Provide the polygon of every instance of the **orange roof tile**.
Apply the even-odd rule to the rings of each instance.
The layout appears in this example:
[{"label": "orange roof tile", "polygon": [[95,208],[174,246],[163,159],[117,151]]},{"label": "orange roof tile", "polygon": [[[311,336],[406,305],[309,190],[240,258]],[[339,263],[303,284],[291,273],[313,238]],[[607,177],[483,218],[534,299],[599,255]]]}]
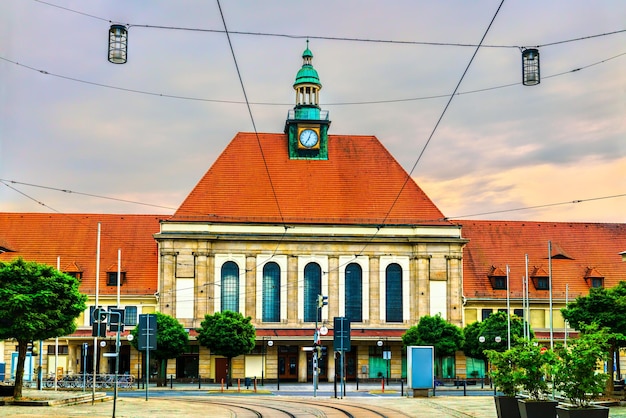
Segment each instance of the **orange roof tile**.
[{"label": "orange roof tile", "polygon": [[330,135],[328,139],[328,160],[289,160],[286,134],[258,134],[258,141],[255,133],[238,133],[184,201],[171,220],[182,221],[280,223],[351,224],[404,224],[449,225],[440,211],[377,139],[372,136],[348,136]]},{"label": "orange roof tile", "polygon": [[[469,239],[469,243],[465,246],[463,263],[464,269],[463,288],[466,298],[504,298],[507,290],[493,290],[488,277],[493,265],[506,271],[506,265],[509,265],[510,294],[511,298],[522,298],[522,279],[525,274],[525,254],[528,254],[528,276],[549,277],[548,240],[552,245],[552,270],[553,298],[564,300],[567,286],[569,299],[573,300],[576,296],[588,294],[590,284],[585,278],[590,266],[598,270],[604,279],[604,287],[609,288],[626,279],[626,263],[622,261],[619,253],[626,245],[626,224],[567,223],[557,222],[505,221],[452,221],[462,226],[462,236]],[[531,282],[529,290],[531,298],[549,298],[549,292],[545,290],[536,290]]]},{"label": "orange roof tile", "polygon": [[82,271],[80,291],[87,294],[95,294],[97,239],[97,224],[101,223],[99,295],[116,294],[118,288],[106,285],[107,267],[114,265],[117,272],[118,249],[121,249],[121,257],[126,273],[126,281],[121,288],[121,294],[130,295],[151,295],[157,291],[158,267],[157,244],[152,235],[160,230],[159,223],[161,216],[153,215],[72,214],[16,213],[0,213],[0,239],[11,243],[12,252],[0,253],[0,260],[9,261],[20,256],[29,261],[35,261],[56,267],[59,256],[61,268],[70,268],[64,271]]}]

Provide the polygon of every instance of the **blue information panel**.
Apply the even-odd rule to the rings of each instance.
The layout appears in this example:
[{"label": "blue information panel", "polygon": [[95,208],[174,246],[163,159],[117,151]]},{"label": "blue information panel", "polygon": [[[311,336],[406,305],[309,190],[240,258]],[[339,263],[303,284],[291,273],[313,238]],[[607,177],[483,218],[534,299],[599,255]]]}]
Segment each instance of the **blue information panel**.
[{"label": "blue information panel", "polygon": [[434,385],[434,346],[409,346],[407,349],[407,384],[409,389],[431,389]]}]

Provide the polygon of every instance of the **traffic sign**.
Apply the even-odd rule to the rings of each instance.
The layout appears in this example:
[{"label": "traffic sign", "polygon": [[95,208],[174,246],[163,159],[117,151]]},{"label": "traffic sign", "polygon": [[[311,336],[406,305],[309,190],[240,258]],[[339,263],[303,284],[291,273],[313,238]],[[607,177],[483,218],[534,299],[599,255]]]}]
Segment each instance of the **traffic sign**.
[{"label": "traffic sign", "polygon": [[156,338],[157,334],[157,316],[154,314],[139,314],[138,335],[138,350],[157,350],[157,342]]},{"label": "traffic sign", "polygon": [[350,323],[349,318],[343,317],[334,317],[334,340],[333,342],[335,351],[350,351],[351,348],[350,343]]}]

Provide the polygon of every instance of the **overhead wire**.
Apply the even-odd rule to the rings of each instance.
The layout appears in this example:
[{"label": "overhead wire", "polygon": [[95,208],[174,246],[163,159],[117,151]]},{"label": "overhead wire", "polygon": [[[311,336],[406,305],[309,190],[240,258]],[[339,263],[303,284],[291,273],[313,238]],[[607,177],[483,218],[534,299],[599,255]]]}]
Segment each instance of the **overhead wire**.
[{"label": "overhead wire", "polygon": [[[219,0],[216,0],[220,13],[221,18],[223,23],[229,46],[235,66],[248,111],[260,153],[270,186],[275,204],[280,218],[284,228],[283,236],[278,241],[276,249],[280,245],[287,232],[288,228],[285,221],[277,194],[274,183],[271,176],[267,161],[256,125],[250,103],[249,102],[245,87],[230,37],[222,8]],[[272,258],[275,254],[275,251],[272,255]]]},{"label": "overhead wire", "polygon": [[[400,40],[378,39],[351,37],[311,35],[302,35],[264,32],[240,31],[229,30],[229,34],[268,37],[276,37],[294,39],[309,39],[373,43],[436,46],[467,47],[476,48],[477,44],[458,42],[439,42]],[[162,29],[223,34],[227,30],[199,28],[176,26],[131,23],[124,23],[129,27],[138,27],[158,29]],[[535,45],[534,47],[538,48],[545,47],[584,40],[613,35],[626,32],[626,28],[598,34],[582,36],[575,38],[551,42]],[[41,0],[32,0],[42,4],[96,19],[113,23],[113,20],[97,16],[72,9]],[[518,49],[524,46],[518,45],[498,45],[482,44],[481,47],[486,48],[497,48]]]},{"label": "overhead wire", "polygon": [[[160,93],[111,85],[82,79],[55,73],[18,62],[0,55],[0,60],[46,75],[74,82],[131,93],[173,99],[213,103],[242,105],[243,104],[259,106],[289,106],[289,103],[251,102],[232,100],[203,98],[164,93]],[[360,101],[350,101],[325,103],[326,107],[339,106],[372,105],[428,100],[445,98],[451,96],[448,94],[438,94],[434,95],[405,98],[372,100]],[[626,51],[613,56],[579,67],[549,75],[542,75],[542,79],[548,79],[574,73],[591,67],[596,66],[626,55]],[[514,82],[501,85],[465,91],[455,92],[457,96],[471,94],[511,87],[518,86],[520,82]]]},{"label": "overhead wire", "polygon": [[[340,38],[324,37],[306,36],[306,38],[317,39],[348,40],[347,41],[377,42],[394,43],[408,43],[428,45],[465,46],[475,46],[476,50],[465,71],[453,93],[449,97],[448,103],[446,105],[442,114],[436,124],[432,132],[425,145],[422,149],[416,161],[408,175],[403,187],[406,185],[430,142],[453,97],[457,94],[462,94],[457,92],[463,78],[482,43],[487,33],[486,31],[485,34],[478,45],[464,44],[447,44],[437,43],[413,42],[393,41],[375,40],[351,38]],[[611,34],[625,32],[623,31],[615,31],[610,33],[592,36],[578,38],[571,40],[561,41],[542,45],[545,46],[554,45],[567,42],[572,42],[576,40],[589,39],[594,37],[605,36]],[[305,38],[305,36],[299,36],[276,34],[267,34],[247,32],[240,32],[232,31],[233,34],[255,35],[270,36],[280,36],[301,38]],[[243,83],[238,67],[237,70],[246,101],[258,141],[259,139],[258,134],[254,125],[254,121]],[[218,6],[220,6],[220,11],[224,24],[225,30],[222,32],[227,35],[235,63],[236,67],[237,65],[236,58],[230,40],[229,32],[226,27],[225,21],[222,12],[221,7],[218,0]],[[200,29],[164,27],[145,25],[140,25],[145,27],[150,27],[170,29],[195,30],[200,30]],[[507,46],[485,45],[481,45],[485,47],[517,48],[517,46]],[[272,183],[272,189],[280,212],[279,203]],[[45,2],[38,0],[34,0],[41,3],[50,5],[55,7],[59,7],[50,3]],[[385,218],[390,214],[395,204],[395,200],[392,207]],[[80,13],[86,16],[98,18],[97,17],[83,13]],[[581,69],[579,68],[569,72],[579,71]],[[38,71],[44,74],[49,74],[49,73],[42,71]],[[59,8],[72,11],[74,11],[69,9],[60,7]],[[396,200],[396,202],[402,192],[402,189]],[[490,26],[496,16],[494,15],[493,19],[489,26]],[[498,9],[499,10],[502,5],[503,1]],[[153,94],[155,95],[164,96],[159,94]],[[96,82],[92,84],[98,85]],[[216,32],[221,32],[223,31],[213,31]],[[522,210],[520,209],[512,209],[515,210]],[[261,146],[260,141],[259,142],[259,146]],[[135,26],[141,26],[139,25],[132,25]],[[271,182],[271,176],[270,178],[270,184]],[[576,203],[575,201],[571,203]]]},{"label": "overhead wire", "polygon": [[[46,208],[68,218],[80,225],[86,227],[91,227],[82,222],[74,216],[64,213],[34,197],[6,183],[19,184],[34,187],[39,187],[55,191],[64,192],[68,192],[68,189],[58,189],[46,186],[40,186],[30,183],[23,183],[12,180],[0,179],[0,183],[29,199]],[[199,289],[207,289],[212,286],[220,287],[220,282],[212,281],[186,288],[173,289],[166,291],[160,292],[160,298],[164,301],[166,297],[171,297],[178,290],[194,290],[194,301],[204,298],[215,300],[219,299],[219,295],[208,296],[208,294],[204,296],[197,295]],[[597,197],[585,199],[540,205],[528,207],[526,209],[533,209],[558,205],[583,203],[589,201],[617,198],[626,197],[626,193],[617,195]],[[246,280],[248,272],[255,271],[273,258],[264,258],[264,260],[251,269],[241,268],[239,275],[240,280]],[[135,246],[134,242],[125,240],[123,236],[112,235],[107,228],[103,228],[102,234],[118,240],[125,243],[127,248]],[[280,287],[286,287],[287,291],[293,287],[300,288],[304,286],[304,278],[299,278],[295,282],[281,283]],[[464,215],[446,218],[446,220],[454,221],[464,218],[482,215],[480,214]],[[261,296],[256,288],[252,289],[246,289],[244,293],[247,295],[253,294],[259,297]],[[524,210],[525,208],[516,208],[502,211],[493,211],[483,214],[491,214],[512,211]],[[144,260],[135,260],[125,257],[125,263],[139,262]],[[334,269],[337,270],[353,261],[351,260]],[[531,223],[549,224],[553,222],[547,222],[537,221]],[[287,274],[297,273],[299,271],[286,270]],[[328,275],[331,271],[322,271],[322,275]],[[88,195],[96,198],[101,196],[93,194]],[[178,300],[175,301],[181,303],[187,300]],[[176,265],[180,265],[179,261],[175,261]],[[601,268],[604,264],[595,266]],[[403,277],[403,281],[409,278]],[[102,195],[102,198],[108,198]],[[354,259],[359,258],[356,255]]]}]

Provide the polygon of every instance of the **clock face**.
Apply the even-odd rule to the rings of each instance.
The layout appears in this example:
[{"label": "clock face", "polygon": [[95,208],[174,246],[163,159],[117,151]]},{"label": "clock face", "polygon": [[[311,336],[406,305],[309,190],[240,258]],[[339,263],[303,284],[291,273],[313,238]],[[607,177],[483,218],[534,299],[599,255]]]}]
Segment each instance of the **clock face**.
[{"label": "clock face", "polygon": [[315,146],[318,142],[318,135],[316,131],[311,129],[305,129],[301,131],[299,138],[300,143],[305,147],[310,148]]}]

